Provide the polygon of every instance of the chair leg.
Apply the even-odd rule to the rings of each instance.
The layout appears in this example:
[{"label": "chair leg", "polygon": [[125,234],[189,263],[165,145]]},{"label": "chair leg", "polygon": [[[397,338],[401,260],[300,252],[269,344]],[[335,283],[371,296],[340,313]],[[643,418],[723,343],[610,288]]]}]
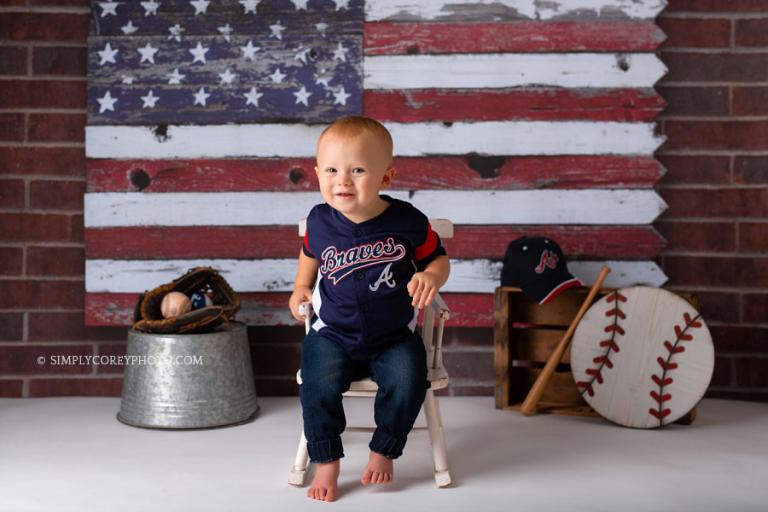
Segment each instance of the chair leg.
[{"label": "chair leg", "polygon": [[289,484],[294,486],[301,487],[305,485],[309,460],[307,446],[307,442],[304,433],[302,424],[302,429],[299,444],[294,463],[289,476]]},{"label": "chair leg", "polygon": [[427,425],[429,431],[430,441],[432,448],[435,471],[435,480],[438,487],[446,487],[452,484],[449,469],[446,445],[438,403],[433,390],[429,389],[427,392],[424,406]]}]

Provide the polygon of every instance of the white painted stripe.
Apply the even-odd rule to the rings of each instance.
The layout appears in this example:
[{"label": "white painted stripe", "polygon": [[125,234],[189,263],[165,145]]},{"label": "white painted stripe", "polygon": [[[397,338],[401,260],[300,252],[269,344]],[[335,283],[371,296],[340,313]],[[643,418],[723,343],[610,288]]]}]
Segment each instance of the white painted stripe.
[{"label": "white painted stripe", "polygon": [[606,88],[628,87],[633,88],[652,87],[668,70],[661,60],[651,53],[505,53],[497,54],[398,55],[370,56],[364,58],[364,89],[485,88],[497,88],[527,86]]},{"label": "white painted stripe", "polygon": [[515,13],[518,17],[536,20],[547,20],[567,16],[603,15],[610,14],[637,19],[652,19],[668,4],[665,0],[554,0],[545,2],[538,0],[475,0],[471,4],[461,3],[451,0],[365,0],[365,17],[367,21],[379,21],[394,18],[399,19],[438,20],[452,15],[466,13],[468,9],[481,9],[486,6],[505,12]]},{"label": "white painted stripe", "polygon": [[[86,291],[90,293],[139,293],[176,279],[193,266],[211,266],[219,270],[236,292],[283,292],[292,290],[296,269],[296,259],[235,260],[231,259],[164,260],[86,260]],[[592,284],[603,264],[609,265],[612,270],[604,284],[609,287],[625,287],[635,284],[662,285],[667,279],[662,270],[652,261],[571,261],[568,269],[583,282]],[[451,260],[451,275],[442,292],[491,293],[499,283],[502,262],[483,259],[471,260]]]},{"label": "white painted stripe", "polygon": [[[593,122],[577,121],[550,122],[546,121],[498,122],[413,123],[385,123],[394,138],[396,156],[461,155],[472,153],[495,155],[586,155],[597,154],[650,155],[666,140],[664,136],[654,135],[654,123]],[[110,158],[119,159],[281,157],[314,157],[317,138],[325,125],[306,125],[255,124],[251,125],[168,126],[166,138],[158,138],[149,126],[86,126],[86,154],[88,158]]]},{"label": "white painted stripe", "polygon": [[[648,189],[587,190],[518,190],[490,191],[418,190],[410,194],[404,191],[387,191],[391,196],[408,201],[430,217],[450,218],[455,224],[650,224],[666,207],[666,203],[655,191]],[[323,202],[320,192],[224,192],[218,193],[90,193],[85,195],[85,224],[86,228],[129,226],[195,226],[294,225],[307,214],[314,205]]]}]

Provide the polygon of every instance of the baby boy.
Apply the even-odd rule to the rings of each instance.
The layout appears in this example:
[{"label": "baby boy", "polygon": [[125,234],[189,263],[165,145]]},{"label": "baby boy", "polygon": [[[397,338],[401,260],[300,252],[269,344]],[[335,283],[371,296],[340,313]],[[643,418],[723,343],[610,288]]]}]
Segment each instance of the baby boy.
[{"label": "baby boy", "polygon": [[323,131],[317,143],[316,173],[324,203],[317,205],[309,212],[294,288],[289,303],[294,318],[304,320],[298,305],[311,300],[314,312],[310,331],[302,342],[300,395],[309,457],[318,469],[306,496],[317,500],[334,501],[343,450],[340,436],[346,425],[341,397],[352,381],[369,375],[378,385],[374,408],[375,430],[370,443],[369,461],[361,476],[362,485],[389,483],[393,477],[393,459],[400,457],[429,387],[424,343],[415,329],[418,311],[429,304],[449,276],[449,262],[439,237],[432,229],[426,216],[410,204],[379,193],[390,186],[394,177],[392,137],[382,123],[366,117],[355,116],[338,119]]}]

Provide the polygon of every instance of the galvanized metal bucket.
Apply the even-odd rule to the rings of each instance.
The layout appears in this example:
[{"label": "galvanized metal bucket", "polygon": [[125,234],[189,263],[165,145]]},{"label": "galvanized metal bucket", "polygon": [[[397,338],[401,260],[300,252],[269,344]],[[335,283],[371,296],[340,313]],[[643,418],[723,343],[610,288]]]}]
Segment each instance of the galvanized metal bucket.
[{"label": "galvanized metal bucket", "polygon": [[246,325],[234,322],[209,333],[176,335],[144,333],[129,329],[121,405],[117,419],[125,424],[142,427],[178,429],[205,428],[250,421],[259,410],[255,392]]}]

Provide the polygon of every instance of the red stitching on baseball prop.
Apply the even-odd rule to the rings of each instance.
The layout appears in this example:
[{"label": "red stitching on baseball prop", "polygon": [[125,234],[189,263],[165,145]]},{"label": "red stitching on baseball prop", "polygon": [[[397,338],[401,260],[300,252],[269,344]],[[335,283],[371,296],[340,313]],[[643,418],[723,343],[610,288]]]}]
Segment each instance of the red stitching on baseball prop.
[{"label": "red stitching on baseball prop", "polygon": [[586,391],[589,396],[594,396],[594,390],[593,385],[596,380],[599,385],[603,383],[602,371],[604,367],[613,368],[613,364],[609,357],[612,352],[619,352],[619,346],[615,341],[617,334],[623,336],[625,333],[624,329],[617,323],[619,319],[626,319],[626,314],[620,308],[620,303],[628,301],[626,297],[616,291],[605,297],[608,303],[616,303],[614,307],[605,313],[605,317],[610,317],[612,323],[605,327],[603,331],[611,333],[611,338],[599,342],[599,346],[607,349],[604,354],[598,356],[593,359],[594,363],[600,365],[596,368],[588,368],[584,372],[592,378],[586,381],[576,381],[577,387],[581,388],[580,394],[583,395]]},{"label": "red stitching on baseball prop", "polygon": [[676,338],[673,344],[666,340],[663,343],[668,353],[667,358],[658,357],[657,361],[662,370],[661,376],[654,374],[650,377],[658,387],[658,391],[653,389],[650,393],[651,398],[656,402],[657,406],[649,409],[649,413],[659,420],[659,426],[662,426],[662,420],[672,412],[669,408],[664,408],[664,403],[672,398],[671,393],[664,393],[664,388],[673,382],[672,378],[667,376],[667,372],[678,368],[678,364],[670,360],[675,354],[684,352],[685,348],[681,342],[688,342],[693,340],[693,335],[686,332],[690,329],[702,327],[702,323],[698,321],[700,314],[693,318],[686,312],[683,315],[683,328],[679,325],[674,325],[674,330]]}]

